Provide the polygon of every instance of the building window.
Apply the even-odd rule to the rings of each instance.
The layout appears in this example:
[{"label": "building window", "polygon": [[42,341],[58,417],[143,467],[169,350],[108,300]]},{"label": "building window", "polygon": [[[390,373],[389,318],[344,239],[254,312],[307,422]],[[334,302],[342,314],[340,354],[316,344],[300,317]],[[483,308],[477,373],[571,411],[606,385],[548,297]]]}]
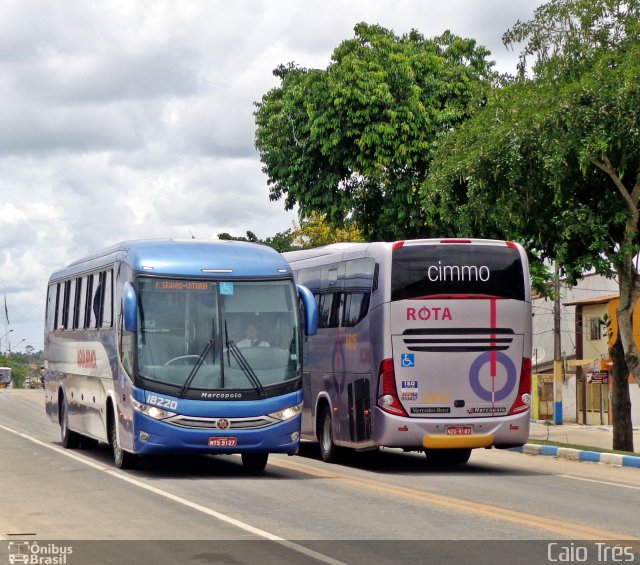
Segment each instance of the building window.
[{"label": "building window", "polygon": [[590,340],[600,340],[602,336],[601,331],[602,324],[600,318],[596,317],[592,317],[590,320]]}]

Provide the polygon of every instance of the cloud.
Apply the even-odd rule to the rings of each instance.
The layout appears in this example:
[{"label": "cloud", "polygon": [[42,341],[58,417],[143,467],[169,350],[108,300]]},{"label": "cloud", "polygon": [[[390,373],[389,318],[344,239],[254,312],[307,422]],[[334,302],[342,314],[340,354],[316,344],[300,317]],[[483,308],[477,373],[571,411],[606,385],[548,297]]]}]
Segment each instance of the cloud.
[{"label": "cloud", "polygon": [[326,68],[338,43],[352,36],[357,22],[377,23],[402,35],[415,28],[429,38],[448,29],[459,35],[473,37],[490,49],[503,70],[515,70],[516,55],[502,47],[501,34],[517,20],[529,18],[540,1],[472,0],[429,2],[422,0],[304,0],[201,1],[197,0],[105,0],[101,2],[5,0],[0,5],[0,181],[0,292],[7,293],[14,340],[41,347],[46,283],[50,272],[85,254],[125,239],[153,237],[214,237],[223,231],[242,236],[249,230],[264,238],[291,227],[295,214],[268,200],[268,188],[254,144],[254,103],[277,83],[272,69],[292,61],[305,67]]}]

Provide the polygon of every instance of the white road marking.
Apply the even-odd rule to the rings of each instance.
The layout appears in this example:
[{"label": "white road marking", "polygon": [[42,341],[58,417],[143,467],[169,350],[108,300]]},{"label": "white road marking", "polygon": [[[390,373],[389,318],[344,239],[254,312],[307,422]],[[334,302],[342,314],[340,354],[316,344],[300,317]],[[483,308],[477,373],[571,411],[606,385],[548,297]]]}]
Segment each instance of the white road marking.
[{"label": "white road marking", "polygon": [[266,531],[258,528],[212,509],[152,486],[136,479],[119,470],[101,465],[73,452],[51,444],[46,443],[26,434],[0,424],[0,428],[40,446],[50,449],[94,469],[165,498],[202,513],[220,520],[238,528],[262,538],[279,543],[281,545],[317,561],[333,565],[346,565],[345,563],[307,548],[303,546]]},{"label": "white road marking", "polygon": [[581,481],[596,483],[604,485],[632,489],[636,490],[640,490],[640,486],[631,485],[602,480],[594,479],[562,474],[557,476],[564,478]]}]

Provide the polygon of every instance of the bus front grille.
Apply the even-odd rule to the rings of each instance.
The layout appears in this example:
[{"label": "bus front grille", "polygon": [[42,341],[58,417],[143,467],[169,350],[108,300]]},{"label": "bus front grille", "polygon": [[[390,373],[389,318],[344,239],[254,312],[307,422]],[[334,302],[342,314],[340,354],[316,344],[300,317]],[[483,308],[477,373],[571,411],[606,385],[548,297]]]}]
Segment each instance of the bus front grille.
[{"label": "bus front grille", "polygon": [[193,417],[181,415],[177,415],[163,421],[179,427],[194,429],[211,429],[222,430],[245,429],[258,429],[268,427],[281,421],[268,416],[263,416],[248,418],[215,418]]}]

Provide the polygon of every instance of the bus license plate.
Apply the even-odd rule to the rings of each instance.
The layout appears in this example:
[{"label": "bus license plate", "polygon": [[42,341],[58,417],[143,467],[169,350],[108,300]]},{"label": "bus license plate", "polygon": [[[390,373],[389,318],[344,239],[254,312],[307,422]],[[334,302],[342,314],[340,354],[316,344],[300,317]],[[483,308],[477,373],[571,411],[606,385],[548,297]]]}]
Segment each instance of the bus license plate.
[{"label": "bus license plate", "polygon": [[209,447],[237,447],[237,437],[209,437],[208,443]]},{"label": "bus license plate", "polygon": [[470,435],[473,433],[472,426],[447,426],[445,431],[446,435]]}]

